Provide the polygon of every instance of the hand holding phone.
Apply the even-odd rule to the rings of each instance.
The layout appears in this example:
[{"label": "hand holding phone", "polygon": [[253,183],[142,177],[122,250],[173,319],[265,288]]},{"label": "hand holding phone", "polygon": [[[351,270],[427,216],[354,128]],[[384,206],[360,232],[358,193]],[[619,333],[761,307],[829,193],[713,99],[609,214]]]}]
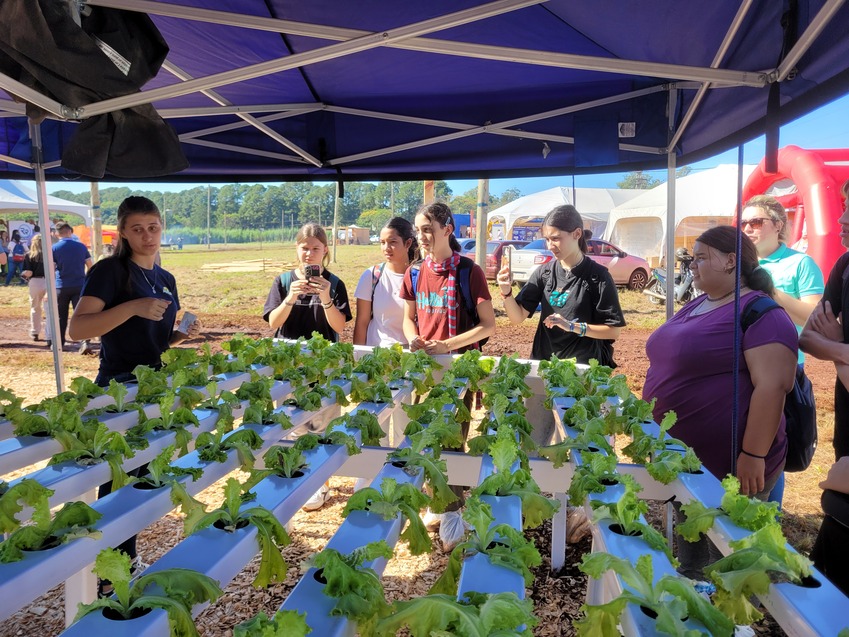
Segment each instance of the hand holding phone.
[{"label": "hand holding phone", "polygon": [[183,316],[177,330],[178,331],[184,334],[188,334],[191,327],[197,319],[197,316],[187,310],[183,315]]},{"label": "hand holding phone", "polygon": [[304,267],[305,277],[308,279],[321,276],[321,266],[314,264],[305,264]]}]

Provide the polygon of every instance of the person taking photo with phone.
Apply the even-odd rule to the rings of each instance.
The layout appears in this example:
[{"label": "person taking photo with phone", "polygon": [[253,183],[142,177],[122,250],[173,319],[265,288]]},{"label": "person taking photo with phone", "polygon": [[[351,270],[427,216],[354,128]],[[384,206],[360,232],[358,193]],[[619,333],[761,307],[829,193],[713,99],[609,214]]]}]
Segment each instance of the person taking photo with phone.
[{"label": "person taking photo with phone", "polygon": [[274,331],[274,336],[287,339],[310,338],[315,330],[328,340],[337,342],[347,322],[353,319],[345,285],[338,277],[327,270],[326,266],[329,261],[329,251],[326,233],[318,223],[308,223],[301,228],[296,236],[296,254],[299,265],[297,269],[283,272],[274,279],[264,306],[263,317]]}]

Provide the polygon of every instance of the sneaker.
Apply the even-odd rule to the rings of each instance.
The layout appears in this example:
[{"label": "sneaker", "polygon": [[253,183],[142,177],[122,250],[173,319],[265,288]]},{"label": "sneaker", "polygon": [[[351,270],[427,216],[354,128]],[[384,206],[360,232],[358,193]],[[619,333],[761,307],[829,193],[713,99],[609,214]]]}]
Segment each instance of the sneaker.
[{"label": "sneaker", "polygon": [[355,482],[353,489],[354,492],[360,491],[362,489],[368,487],[371,481],[366,478],[358,478]]},{"label": "sneaker", "polygon": [[78,352],[81,355],[85,355],[92,352],[91,346],[88,340],[83,340],[80,344]]},{"label": "sneaker", "polygon": [[314,511],[322,508],[326,503],[329,493],[329,489],[326,484],[321,486],[319,490],[313,494],[307,502],[303,505],[302,509],[306,511]]},{"label": "sneaker", "polygon": [[138,555],[131,561],[131,577],[135,577],[148,568],[150,565],[142,561]]},{"label": "sneaker", "polygon": [[717,592],[716,586],[712,582],[706,581],[695,581],[694,584],[694,588],[696,592],[708,598]]},{"label": "sneaker", "polygon": [[756,633],[751,626],[745,625],[736,625],[734,632],[734,637],[755,637]]},{"label": "sneaker", "polygon": [[52,349],[52,340],[49,339],[45,341],[45,343],[48,350]]},{"label": "sneaker", "polygon": [[465,539],[466,531],[468,526],[462,516],[460,511],[452,511],[442,514],[442,519],[439,530],[439,534],[442,545],[444,551],[449,552]]},{"label": "sneaker", "polygon": [[36,333],[31,333],[30,335],[33,341],[37,342],[39,339],[39,335]]},{"label": "sneaker", "polygon": [[436,530],[440,525],[444,514],[434,513],[430,508],[426,508],[425,514],[421,516],[423,523],[427,530],[432,531]]}]

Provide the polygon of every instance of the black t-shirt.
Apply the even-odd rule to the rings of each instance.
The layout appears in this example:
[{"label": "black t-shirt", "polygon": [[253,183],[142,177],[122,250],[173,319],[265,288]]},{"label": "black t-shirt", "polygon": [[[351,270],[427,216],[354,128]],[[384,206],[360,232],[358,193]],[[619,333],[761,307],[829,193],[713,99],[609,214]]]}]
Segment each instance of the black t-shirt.
[{"label": "black t-shirt", "polygon": [[31,278],[45,278],[43,259],[36,260],[32,259],[27,253],[24,260],[22,270],[28,270],[32,272]]},{"label": "black t-shirt", "polygon": [[[301,294],[291,308],[290,313],[283,325],[275,331],[274,337],[296,339],[302,336],[309,339],[314,331],[318,332],[328,340],[335,342],[339,340],[339,336],[328,323],[320,298],[317,294]],[[264,320],[269,321],[269,314],[283,303],[288,294],[288,285],[284,286],[281,280],[282,275],[278,275],[274,280],[265,303],[263,313]],[[352,320],[352,315],[345,284],[339,279],[332,297],[333,304],[345,317],[346,322]],[[302,278],[298,271],[292,271],[290,281],[298,280]],[[330,280],[330,273],[325,268],[321,273],[325,279]]]},{"label": "black t-shirt", "polygon": [[[161,320],[157,321],[135,316],[101,336],[100,363],[100,376],[109,378],[131,372],[138,365],[145,365],[155,368],[161,367],[161,354],[169,348],[177,314],[180,306],[174,277],[156,264],[152,270],[146,270],[131,261],[125,264],[116,257],[109,257],[97,263],[88,273],[80,295],[94,297],[103,301],[107,310],[126,302],[145,297],[165,299],[172,301]],[[130,290],[127,289],[128,267]]]},{"label": "black t-shirt", "polygon": [[[538,268],[516,297],[517,303],[532,315],[541,304],[540,321],[535,335],[531,357],[542,361],[554,355],[561,359],[576,358],[578,363],[586,364],[594,358],[604,365],[615,367],[613,359],[613,340],[604,340],[589,338],[557,328],[548,328],[542,322],[551,314],[558,313],[567,319],[590,324],[620,327],[625,325],[615,284],[606,268],[586,257],[570,271],[565,270],[558,260],[554,260]],[[552,307],[552,293],[556,294],[555,303],[566,302],[560,307]]]},{"label": "black t-shirt", "polygon": [[[841,313],[844,318],[849,316],[849,252],[840,257],[830,272],[821,302],[829,301],[833,311],[836,315]],[[849,454],[849,393],[838,377],[835,384],[835,400],[834,404],[835,418],[834,446],[837,459]],[[849,343],[849,320],[844,320],[842,324],[843,330],[843,343]]]}]

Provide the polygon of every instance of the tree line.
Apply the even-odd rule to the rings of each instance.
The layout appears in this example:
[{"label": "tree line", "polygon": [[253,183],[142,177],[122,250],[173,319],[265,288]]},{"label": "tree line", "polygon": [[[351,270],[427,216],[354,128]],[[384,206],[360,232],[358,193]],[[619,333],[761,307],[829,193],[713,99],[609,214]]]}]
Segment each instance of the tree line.
[{"label": "tree line", "polygon": [[[131,195],[150,197],[164,213],[169,234],[179,228],[205,231],[207,224],[207,198],[209,192],[209,225],[215,238],[228,233],[235,241],[246,232],[284,231],[283,237],[307,222],[319,222],[326,226],[333,222],[336,188],[334,183],[322,185],[304,182],[288,182],[277,185],[245,184],[190,188],[177,192],[166,192],[135,189],[125,186],[100,189],[102,223],[114,225],[117,221],[117,209],[123,199]],[[423,199],[423,185],[421,181],[401,181],[397,182],[353,182],[344,184],[344,195],[340,202],[339,223],[343,225],[356,224],[378,230],[393,214],[412,220]],[[455,196],[445,181],[435,181],[435,197],[448,203],[455,213],[475,213],[477,200],[477,190],[473,189]],[[492,210],[521,196],[519,189],[511,188],[499,196],[490,196],[489,206]],[[59,190],[50,193],[61,198],[85,204],[91,203],[89,194]]]}]

